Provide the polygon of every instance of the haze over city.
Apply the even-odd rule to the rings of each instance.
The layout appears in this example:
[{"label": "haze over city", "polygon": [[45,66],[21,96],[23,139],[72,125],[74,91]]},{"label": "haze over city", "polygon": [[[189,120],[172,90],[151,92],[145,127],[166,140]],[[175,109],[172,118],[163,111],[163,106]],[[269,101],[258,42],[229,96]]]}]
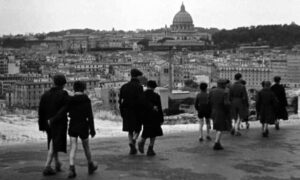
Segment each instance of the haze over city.
[{"label": "haze over city", "polygon": [[80,0],[53,0],[49,1],[45,0],[28,0],[24,1],[18,0],[0,0],[0,21],[2,24],[0,27],[0,34],[37,33],[62,30],[76,28],[88,28],[102,30],[110,30],[113,28],[120,30],[155,29],[171,25],[173,16],[179,11],[180,4],[184,3],[186,10],[193,16],[194,26],[208,28],[212,27],[230,29],[244,26],[274,24],[289,24],[293,22],[297,23],[300,18],[298,11],[300,7],[300,1],[294,0],[285,1],[283,0],[191,0],[167,0],[163,1],[157,0],[112,0],[108,1],[100,0],[96,1]]}]

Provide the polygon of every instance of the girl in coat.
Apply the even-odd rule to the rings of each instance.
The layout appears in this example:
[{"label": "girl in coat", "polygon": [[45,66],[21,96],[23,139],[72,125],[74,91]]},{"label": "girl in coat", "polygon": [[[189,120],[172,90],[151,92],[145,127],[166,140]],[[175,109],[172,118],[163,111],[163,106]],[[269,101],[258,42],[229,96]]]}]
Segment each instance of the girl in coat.
[{"label": "girl in coat", "polygon": [[272,91],[270,87],[271,87],[271,82],[269,81],[264,81],[262,90],[258,92],[256,104],[256,109],[262,125],[262,136],[264,137],[268,137],[269,132],[268,129],[268,124],[274,124],[276,119],[276,109],[277,103],[278,103],[275,95]]},{"label": "girl in coat", "polygon": [[68,109],[70,119],[69,128],[69,133],[71,146],[70,155],[70,166],[68,178],[72,178],[76,177],[75,165],[74,161],[76,154],[78,136],[81,140],[82,144],[88,163],[88,173],[91,174],[97,169],[97,166],[92,160],[91,154],[89,146],[89,136],[94,137],[96,133],[95,131],[94,124],[93,114],[90,100],[87,95],[83,93],[86,88],[86,84],[80,81],[75,81],[73,88],[75,92],[74,96],[70,98]]},{"label": "girl in coat", "polygon": [[145,108],[145,113],[144,117],[142,121],[143,126],[143,130],[142,134],[141,139],[138,144],[138,148],[140,152],[140,153],[144,153],[144,146],[147,138],[150,138],[150,143],[148,147],[147,154],[147,156],[153,156],[156,154],[153,149],[155,142],[156,137],[158,136],[162,136],[163,134],[161,126],[164,122],[160,96],[156,93],[154,91],[157,86],[156,82],[151,80],[147,82],[147,89],[144,93]]}]

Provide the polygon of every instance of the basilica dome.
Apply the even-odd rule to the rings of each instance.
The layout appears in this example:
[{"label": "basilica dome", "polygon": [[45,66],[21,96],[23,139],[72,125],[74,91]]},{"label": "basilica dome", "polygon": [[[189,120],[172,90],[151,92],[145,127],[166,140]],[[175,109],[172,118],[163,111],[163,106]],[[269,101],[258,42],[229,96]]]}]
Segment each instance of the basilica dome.
[{"label": "basilica dome", "polygon": [[193,21],[191,16],[185,9],[185,7],[183,3],[181,6],[181,10],[175,15],[173,19],[173,23],[171,27],[173,31],[190,31],[194,29]]}]

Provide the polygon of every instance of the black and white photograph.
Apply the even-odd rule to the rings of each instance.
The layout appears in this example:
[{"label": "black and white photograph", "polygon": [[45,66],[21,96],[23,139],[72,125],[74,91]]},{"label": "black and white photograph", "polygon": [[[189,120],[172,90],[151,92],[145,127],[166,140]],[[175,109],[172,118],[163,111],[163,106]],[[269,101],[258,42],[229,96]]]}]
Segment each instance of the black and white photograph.
[{"label": "black and white photograph", "polygon": [[51,180],[66,179],[91,180],[95,179],[112,180],[300,180],[300,99],[300,0],[0,0],[0,180]]}]

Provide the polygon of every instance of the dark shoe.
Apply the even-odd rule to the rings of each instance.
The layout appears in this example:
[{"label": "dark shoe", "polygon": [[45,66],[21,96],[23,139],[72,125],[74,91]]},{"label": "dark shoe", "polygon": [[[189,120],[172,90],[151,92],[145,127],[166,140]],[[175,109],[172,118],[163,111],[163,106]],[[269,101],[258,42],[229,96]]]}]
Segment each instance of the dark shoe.
[{"label": "dark shoe", "polygon": [[230,131],[231,135],[233,135],[235,134],[235,129],[231,129],[231,133]]},{"label": "dark shoe", "polygon": [[210,136],[208,136],[205,138],[209,141],[211,141],[212,140]]},{"label": "dark shoe", "polygon": [[216,150],[223,150],[224,149],[221,145],[220,143],[215,143],[213,149]]},{"label": "dark shoe", "polygon": [[139,142],[138,143],[138,149],[140,153],[144,154],[144,148],[145,142],[141,141]]},{"label": "dark shoe", "polygon": [[155,156],[156,154],[153,149],[153,146],[149,146],[147,152],[147,156]]},{"label": "dark shoe", "polygon": [[279,123],[276,123],[275,125],[275,129],[278,130],[280,130]]},{"label": "dark shoe", "polygon": [[238,130],[236,133],[235,131],[235,136],[241,136],[241,134]]},{"label": "dark shoe", "polygon": [[56,174],[55,170],[49,166],[48,166],[43,170],[43,174],[44,176],[48,176],[55,175]]},{"label": "dark shoe", "polygon": [[97,170],[98,166],[93,162],[92,162],[88,164],[88,174],[91,174],[89,175],[93,174],[93,172]]},{"label": "dark shoe", "polygon": [[269,131],[267,130],[263,132],[262,135],[264,137],[268,137]]},{"label": "dark shoe", "polygon": [[59,162],[55,164],[55,168],[56,172],[61,172],[62,171],[61,166],[62,168],[62,163]]},{"label": "dark shoe", "polygon": [[129,144],[130,148],[130,152],[129,153],[130,155],[134,155],[137,154],[137,150],[134,144]]},{"label": "dark shoe", "polygon": [[203,138],[201,136],[199,139],[199,142],[203,142]]},{"label": "dark shoe", "polygon": [[73,165],[72,164],[69,168],[68,178],[75,178],[76,176],[75,166]]}]

